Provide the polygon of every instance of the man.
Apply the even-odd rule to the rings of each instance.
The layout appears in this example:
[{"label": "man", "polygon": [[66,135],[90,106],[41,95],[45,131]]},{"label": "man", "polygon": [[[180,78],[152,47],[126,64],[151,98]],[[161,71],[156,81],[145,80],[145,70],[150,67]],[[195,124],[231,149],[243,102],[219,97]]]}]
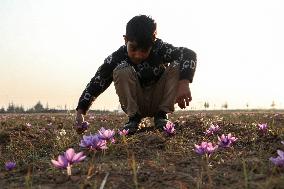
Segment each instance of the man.
[{"label": "man", "polygon": [[[100,94],[106,90],[113,81],[122,109],[129,116],[129,121],[122,127],[129,130],[129,134],[134,134],[138,129],[139,123],[143,117],[154,117],[155,128],[162,130],[168,121],[167,113],[174,112],[174,104],[177,103],[181,109],[186,108],[192,99],[189,85],[193,80],[196,67],[196,54],[192,50],[182,47],[176,47],[161,40],[156,37],[156,23],[151,17],[144,15],[134,16],[127,24],[126,33],[124,36],[125,44],[105,59],[103,64],[99,68],[97,72],[81,95],[77,108],[76,124],[80,125],[84,121],[84,117],[93,102]],[[77,132],[82,132],[78,126]]]}]

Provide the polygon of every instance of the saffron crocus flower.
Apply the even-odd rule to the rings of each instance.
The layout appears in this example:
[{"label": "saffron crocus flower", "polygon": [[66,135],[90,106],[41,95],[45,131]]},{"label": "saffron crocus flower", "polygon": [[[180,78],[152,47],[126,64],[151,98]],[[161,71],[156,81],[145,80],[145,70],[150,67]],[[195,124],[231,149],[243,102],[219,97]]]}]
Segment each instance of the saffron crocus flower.
[{"label": "saffron crocus flower", "polygon": [[64,155],[59,155],[57,160],[51,160],[52,164],[57,168],[64,169],[66,169],[68,165],[68,161]]},{"label": "saffron crocus flower", "polygon": [[103,127],[97,132],[99,132],[98,135],[99,138],[103,140],[112,140],[110,141],[114,142],[114,139],[115,131],[110,129],[106,129]]},{"label": "saffron crocus flower", "polygon": [[69,148],[64,154],[65,155],[60,155],[59,154],[57,162],[56,160],[51,160],[51,161],[55,167],[60,168],[66,168],[66,167],[75,163],[77,163],[85,159],[87,157],[83,155],[83,152],[75,153],[75,152],[73,148]]},{"label": "saffron crocus flower", "polygon": [[68,148],[70,149],[66,150],[65,155],[64,153],[66,160],[67,158],[68,163],[73,164],[73,163],[77,163],[85,159],[87,157],[83,155],[83,152],[75,153],[75,150],[72,148]]},{"label": "saffron crocus flower", "polygon": [[268,126],[265,122],[265,124],[258,124],[258,128],[259,130],[262,134],[266,134],[268,130]]},{"label": "saffron crocus flower", "polygon": [[93,137],[95,136],[91,135],[83,135],[83,138],[80,143],[79,146],[86,148],[87,148],[91,147],[93,142]]},{"label": "saffron crocus flower", "polygon": [[202,155],[207,154],[209,155],[212,154],[216,149],[217,151],[218,145],[215,145],[215,146],[210,142],[203,142],[199,145],[196,145],[195,143],[195,148],[194,150],[197,154]]},{"label": "saffron crocus flower", "polygon": [[6,162],[5,164],[5,168],[7,171],[11,171],[12,170],[16,167],[16,163],[14,162],[8,161],[10,162]]},{"label": "saffron crocus flower", "polygon": [[125,129],[121,130],[118,130],[119,135],[122,136],[126,136],[128,134],[129,130],[130,129],[125,130]]},{"label": "saffron crocus flower", "polygon": [[211,124],[209,128],[205,131],[205,135],[209,136],[214,134],[218,132],[220,129],[221,128],[217,125]]},{"label": "saffron crocus flower", "polygon": [[82,140],[81,141],[79,145],[84,148],[89,148],[93,150],[102,150],[107,149],[106,143],[107,144],[106,140],[104,140],[100,139],[98,135],[97,134],[95,135],[89,134],[91,135],[84,135]]},{"label": "saffron crocus flower", "polygon": [[64,154],[65,155],[60,155],[59,154],[57,162],[56,160],[51,160],[52,164],[57,168],[63,169],[67,169],[67,174],[70,175],[71,175],[71,168],[72,164],[77,163],[85,159],[87,157],[83,155],[83,152],[75,153],[74,149],[73,148],[69,148]]},{"label": "saffron crocus flower", "polygon": [[168,121],[167,123],[163,128],[166,133],[170,135],[174,134],[175,130],[174,126],[175,126],[172,122]]},{"label": "saffron crocus flower", "polygon": [[284,146],[284,141],[282,141],[281,142]]},{"label": "saffron crocus flower", "polygon": [[236,141],[237,139],[237,138],[232,136],[230,132],[227,136],[223,134],[222,135],[220,138],[218,135],[219,144],[218,144],[219,146],[224,148],[226,147],[230,147],[232,143]]},{"label": "saffron crocus flower", "polygon": [[86,121],[84,121],[80,124],[82,125],[78,124],[76,126],[77,128],[83,130],[87,130],[89,126],[89,123]]},{"label": "saffron crocus flower", "polygon": [[272,157],[268,159],[270,160],[270,161],[277,166],[279,166],[284,167],[284,151],[280,150],[277,150],[278,156],[275,158]]}]

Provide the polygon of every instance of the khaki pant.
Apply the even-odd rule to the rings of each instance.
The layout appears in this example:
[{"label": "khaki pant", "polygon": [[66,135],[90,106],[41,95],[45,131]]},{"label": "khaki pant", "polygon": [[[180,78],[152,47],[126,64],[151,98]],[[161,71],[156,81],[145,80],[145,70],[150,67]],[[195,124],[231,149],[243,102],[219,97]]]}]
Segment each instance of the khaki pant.
[{"label": "khaki pant", "polygon": [[113,72],[113,80],[117,95],[118,95],[122,110],[129,116],[133,116],[138,112],[143,117],[152,117],[159,111],[163,111],[169,113],[174,111],[174,106],[176,97],[177,89],[179,78],[179,65],[176,63],[171,63],[167,68],[157,83],[147,87],[142,88],[139,82],[136,72],[133,67],[127,64],[119,65]]}]

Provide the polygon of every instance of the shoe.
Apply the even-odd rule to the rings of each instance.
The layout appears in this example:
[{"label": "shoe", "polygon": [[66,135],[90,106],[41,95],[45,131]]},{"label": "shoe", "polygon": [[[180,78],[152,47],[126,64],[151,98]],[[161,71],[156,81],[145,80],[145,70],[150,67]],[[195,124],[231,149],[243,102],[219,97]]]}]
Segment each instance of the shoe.
[{"label": "shoe", "polygon": [[160,111],[154,116],[154,120],[155,128],[156,128],[161,131],[165,130],[164,129],[164,128],[169,120],[168,121],[167,113],[162,111]]},{"label": "shoe", "polygon": [[128,130],[128,135],[132,135],[136,133],[138,131],[139,127],[138,127],[141,120],[141,116],[140,115],[136,113],[134,116],[130,117],[129,116],[129,120],[123,127],[123,129]]}]

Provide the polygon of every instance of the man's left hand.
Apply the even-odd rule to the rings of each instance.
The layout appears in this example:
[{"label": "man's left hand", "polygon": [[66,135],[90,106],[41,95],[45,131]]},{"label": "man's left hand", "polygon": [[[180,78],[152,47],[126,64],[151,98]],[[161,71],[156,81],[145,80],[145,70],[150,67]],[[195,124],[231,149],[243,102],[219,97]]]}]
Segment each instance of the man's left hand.
[{"label": "man's left hand", "polygon": [[180,80],[178,86],[177,96],[176,99],[176,103],[178,103],[178,106],[182,109],[186,108],[186,106],[189,106],[189,103],[192,99],[190,90],[189,85],[189,81],[187,80]]}]

